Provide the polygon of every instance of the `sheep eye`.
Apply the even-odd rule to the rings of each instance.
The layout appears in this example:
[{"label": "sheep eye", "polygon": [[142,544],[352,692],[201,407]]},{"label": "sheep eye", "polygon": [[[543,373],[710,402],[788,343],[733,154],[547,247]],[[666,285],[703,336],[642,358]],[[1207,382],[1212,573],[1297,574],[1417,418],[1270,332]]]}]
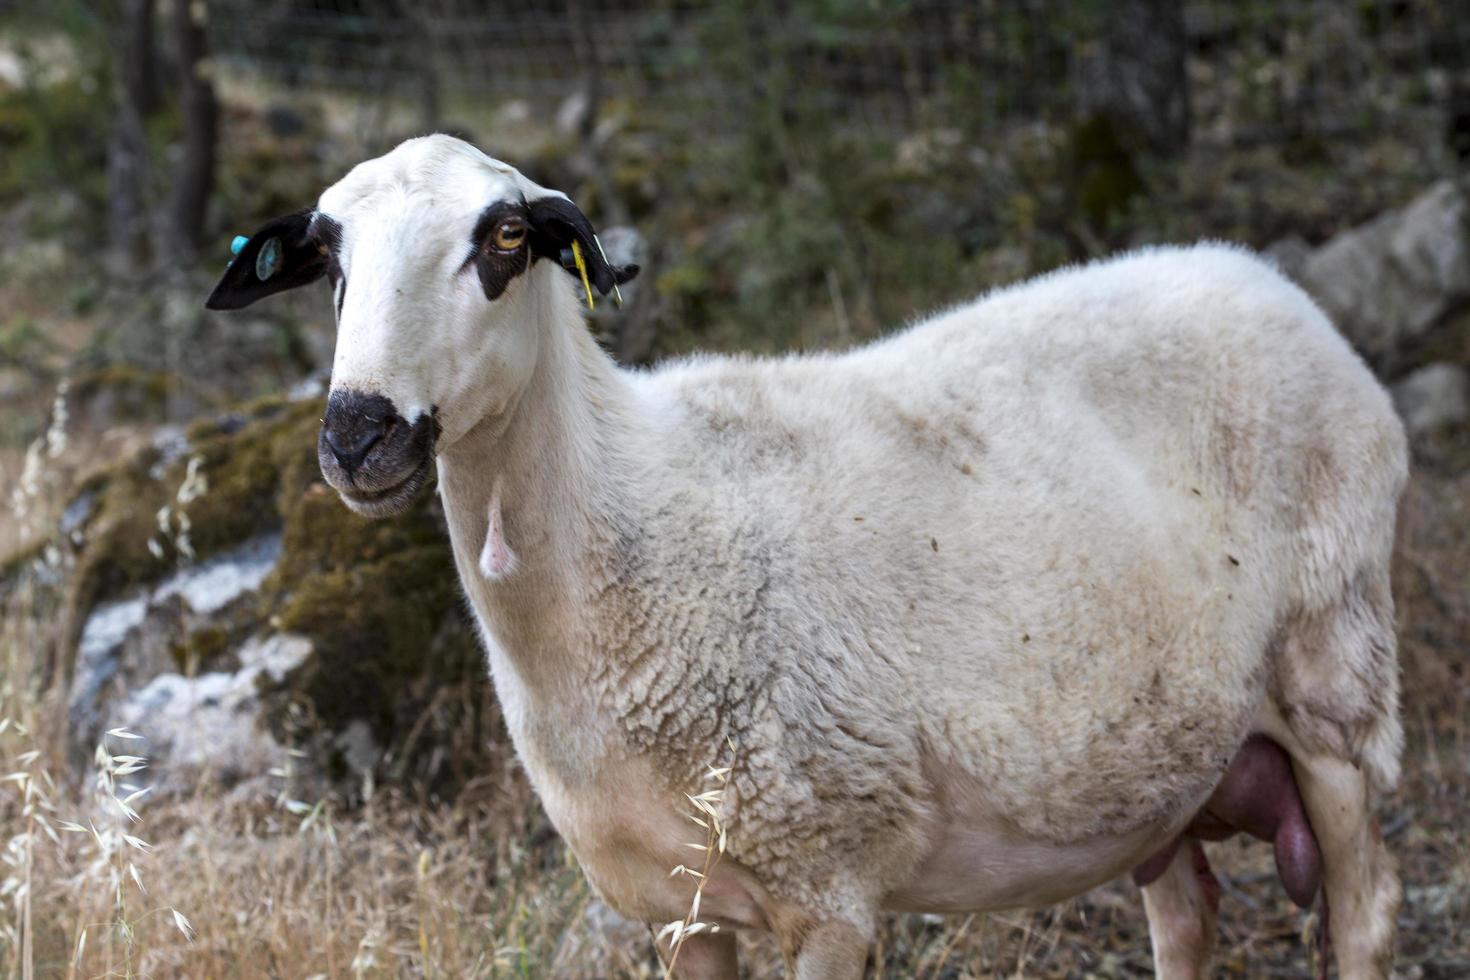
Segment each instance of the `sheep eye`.
[{"label": "sheep eye", "polygon": [[497,226],[493,234],[493,241],[496,248],[507,251],[517,249],[524,241],[527,229],[523,220],[518,218],[508,220]]}]

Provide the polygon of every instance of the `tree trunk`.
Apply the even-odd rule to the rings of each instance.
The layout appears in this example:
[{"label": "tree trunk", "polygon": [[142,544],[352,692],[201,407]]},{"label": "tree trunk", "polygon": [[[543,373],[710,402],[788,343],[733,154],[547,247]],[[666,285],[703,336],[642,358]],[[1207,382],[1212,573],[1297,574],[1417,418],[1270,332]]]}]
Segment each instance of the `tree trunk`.
[{"label": "tree trunk", "polygon": [[160,94],[155,43],[155,22],[153,12],[154,0],[120,0],[119,45],[124,54],[118,67],[121,82],[126,88],[133,103],[144,118],[157,111],[160,101]]},{"label": "tree trunk", "polygon": [[149,167],[145,120],[159,105],[152,0],[119,0],[103,7],[103,18],[108,22],[117,114],[108,138],[107,159],[109,264],[119,271],[132,267],[147,241],[147,187]]},{"label": "tree trunk", "polygon": [[175,178],[171,208],[169,252],[178,263],[192,260],[203,240],[206,210],[214,179],[218,112],[218,104],[211,79],[213,67],[209,60],[206,30],[207,7],[204,0],[173,0],[173,22],[180,63],[180,106],[183,129],[183,152]]}]

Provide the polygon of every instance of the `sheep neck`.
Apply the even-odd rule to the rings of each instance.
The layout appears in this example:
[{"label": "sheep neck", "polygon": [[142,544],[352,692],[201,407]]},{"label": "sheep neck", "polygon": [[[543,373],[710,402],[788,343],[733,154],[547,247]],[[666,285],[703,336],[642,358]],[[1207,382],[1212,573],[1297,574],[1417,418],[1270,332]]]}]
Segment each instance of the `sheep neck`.
[{"label": "sheep neck", "polygon": [[[546,290],[533,325],[543,343],[531,380],[503,414],[485,419],[439,455],[439,480],[457,568],[486,636],[492,672],[503,699],[510,684],[522,689],[542,706],[584,696],[589,669],[582,632],[587,560],[620,539],[619,529],[627,526],[633,492],[628,453],[638,439],[637,408],[628,380],[593,340],[570,291]],[[495,582],[480,572],[479,559],[497,502],[506,542],[515,555],[514,571]]]}]

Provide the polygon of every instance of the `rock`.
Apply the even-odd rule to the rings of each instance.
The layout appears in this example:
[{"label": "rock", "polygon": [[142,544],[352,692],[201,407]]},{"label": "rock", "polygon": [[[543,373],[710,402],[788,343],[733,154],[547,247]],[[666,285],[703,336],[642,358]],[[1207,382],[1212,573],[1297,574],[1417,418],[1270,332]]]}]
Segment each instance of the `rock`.
[{"label": "rock", "polygon": [[259,724],[262,693],[278,686],[312,654],[312,643],[304,637],[285,634],[251,639],[239,649],[239,670],[207,672],[190,678],[173,672],[159,674],[140,689],[130,693],[108,712],[105,728],[121,727],[141,735],[150,764],[143,782],[152,786],[155,796],[186,792],[208,779],[228,787],[263,784],[286,759],[288,747],[277,742],[270,731]]},{"label": "rock", "polygon": [[533,115],[532,108],[529,102],[523,99],[511,99],[501,105],[496,114],[496,122],[501,125],[520,125],[531,121]]},{"label": "rock", "polygon": [[217,643],[223,624],[219,614],[235,601],[258,588],[277,561],[281,547],[281,535],[267,533],[196,565],[187,566],[152,587],[125,599],[104,603],[91,612],[82,630],[68,703],[72,738],[79,753],[86,754],[108,727],[115,704],[130,697],[131,693],[167,672],[193,668]]},{"label": "rock", "polygon": [[263,535],[197,566],[188,566],[164,581],[153,593],[154,602],[176,595],[182,596],[194,613],[209,614],[218,611],[246,592],[256,590],[275,564],[281,549],[280,534]]},{"label": "rock", "polygon": [[1294,280],[1300,280],[1301,274],[1312,254],[1312,247],[1306,240],[1296,235],[1290,235],[1273,243],[1262,250],[1262,256],[1274,263],[1281,273]]},{"label": "rock", "polygon": [[84,490],[75,497],[64,510],[58,522],[58,530],[64,536],[78,542],[82,530],[92,515],[96,504],[96,497],[93,492]]},{"label": "rock", "polygon": [[1298,279],[1317,300],[1356,348],[1380,370],[1389,369],[1401,360],[1406,346],[1423,337],[1454,306],[1470,297],[1470,234],[1466,234],[1470,207],[1463,192],[1451,180],[1443,180],[1401,209],[1389,212],[1360,227],[1343,232],[1312,253],[1301,266]]},{"label": "rock", "polygon": [[209,614],[218,611],[246,592],[256,590],[273,567],[280,553],[281,539],[279,534],[266,534],[253,539],[200,565],[187,566],[164,581],[153,593],[153,601],[158,602],[176,595],[181,596],[194,613]]},{"label": "rock", "polygon": [[[66,554],[64,579],[54,586],[63,637],[76,636],[75,648],[60,651],[70,678],[71,756],[81,766],[104,731],[117,725],[142,726],[161,776],[249,784],[281,747],[289,747],[298,798],[356,797],[373,785],[410,782],[445,797],[490,764],[487,731],[495,710],[478,642],[463,607],[437,495],[426,491],[408,512],[390,520],[369,521],[352,514],[322,482],[315,458],[321,402],[274,399],[235,407],[171,433],[86,479],[53,546]],[[201,719],[191,742],[186,718]]]},{"label": "rock", "polygon": [[1396,407],[1411,438],[1427,434],[1446,426],[1465,423],[1470,417],[1470,374],[1463,366],[1437,361],[1420,368],[1392,386],[1391,392]]},{"label": "rock", "polygon": [[78,647],[75,670],[68,701],[73,738],[93,743],[102,730],[100,708],[106,687],[117,674],[121,661],[119,653],[128,635],[142,623],[147,611],[146,596],[99,605],[87,620]]},{"label": "rock", "polygon": [[152,436],[152,445],[157,454],[149,473],[155,479],[161,479],[166,471],[189,452],[189,442],[182,426],[174,425],[164,425],[155,429]]},{"label": "rock", "polygon": [[584,92],[576,91],[565,98],[557,109],[554,119],[557,131],[566,135],[577,135],[585,123],[589,110],[588,100]]}]

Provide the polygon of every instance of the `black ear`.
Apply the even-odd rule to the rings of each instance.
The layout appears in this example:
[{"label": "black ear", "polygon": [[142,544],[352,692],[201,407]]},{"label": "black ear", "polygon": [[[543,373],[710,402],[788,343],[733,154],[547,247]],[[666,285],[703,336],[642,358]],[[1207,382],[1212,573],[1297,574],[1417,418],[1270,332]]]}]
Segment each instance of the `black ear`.
[{"label": "black ear", "polygon": [[639,271],[638,265],[612,266],[604,256],[591,223],[576,205],[566,198],[549,196],[528,202],[531,247],[535,254],[547,257],[567,268],[574,276],[578,274],[569,255],[564,258],[563,251],[570,253],[571,242],[576,241],[585,260],[590,282],[605,296],[616,286],[632,280]]},{"label": "black ear", "polygon": [[309,283],[321,277],[327,271],[328,257],[306,234],[314,210],[304,210],[274,219],[253,234],[234,257],[206,302],[205,307],[212,310],[231,310],[243,308],[266,296]]}]

